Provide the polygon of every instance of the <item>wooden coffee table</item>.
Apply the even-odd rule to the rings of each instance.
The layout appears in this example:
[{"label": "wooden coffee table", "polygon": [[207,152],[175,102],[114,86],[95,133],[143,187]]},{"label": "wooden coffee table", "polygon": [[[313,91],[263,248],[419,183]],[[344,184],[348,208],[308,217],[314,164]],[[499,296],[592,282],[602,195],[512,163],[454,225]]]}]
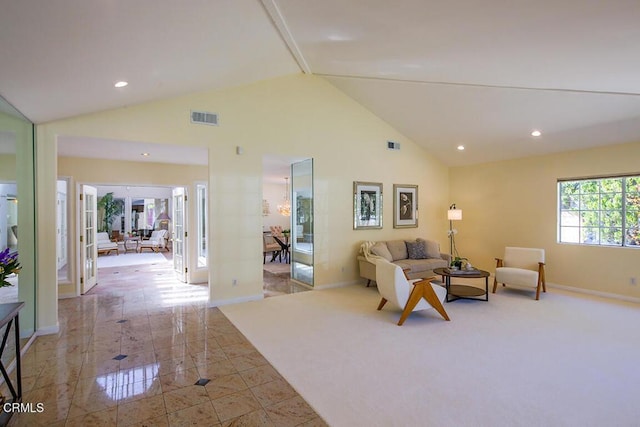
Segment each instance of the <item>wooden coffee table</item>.
[{"label": "wooden coffee table", "polygon": [[[462,271],[449,270],[448,268],[435,268],[434,273],[442,276],[447,291],[446,298],[446,302],[450,302],[459,299],[467,299],[488,301],[489,292],[488,291],[488,280],[490,273],[486,271],[475,269],[471,271],[464,270]],[[479,288],[474,286],[462,284],[451,284],[451,277],[466,278],[485,278],[485,289]],[[484,296],[484,298],[478,298]]]}]

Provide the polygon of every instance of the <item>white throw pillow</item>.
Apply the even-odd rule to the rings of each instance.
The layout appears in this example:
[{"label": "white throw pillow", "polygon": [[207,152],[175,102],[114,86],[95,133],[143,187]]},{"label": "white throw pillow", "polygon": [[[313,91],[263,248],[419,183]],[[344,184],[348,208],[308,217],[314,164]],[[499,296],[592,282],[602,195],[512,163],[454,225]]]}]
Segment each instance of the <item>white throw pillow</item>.
[{"label": "white throw pillow", "polygon": [[377,242],[376,244],[371,247],[370,252],[375,255],[385,258],[389,262],[393,261],[392,255],[391,254],[387,247],[386,243],[382,242]]}]

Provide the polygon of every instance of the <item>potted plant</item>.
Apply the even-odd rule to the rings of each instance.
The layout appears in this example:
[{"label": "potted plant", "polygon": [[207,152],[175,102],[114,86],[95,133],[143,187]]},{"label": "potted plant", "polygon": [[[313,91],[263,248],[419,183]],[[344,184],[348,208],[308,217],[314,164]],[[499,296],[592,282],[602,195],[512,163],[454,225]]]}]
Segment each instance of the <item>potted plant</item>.
[{"label": "potted plant", "polygon": [[467,261],[467,258],[459,257],[457,256],[453,258],[451,262],[451,267],[455,268],[456,269],[462,269],[462,267],[463,263]]},{"label": "potted plant", "polygon": [[124,208],[122,200],[118,200],[113,197],[113,192],[108,192],[98,201],[97,205],[98,209],[104,211],[103,226],[97,231],[105,231],[110,234],[111,232],[112,224],[114,220],[117,216],[122,214]]},{"label": "potted plant", "polygon": [[17,275],[20,271],[21,267],[18,261],[18,251],[12,253],[8,247],[4,251],[0,252],[0,287],[13,286],[13,284],[7,280],[8,276],[13,274]]}]

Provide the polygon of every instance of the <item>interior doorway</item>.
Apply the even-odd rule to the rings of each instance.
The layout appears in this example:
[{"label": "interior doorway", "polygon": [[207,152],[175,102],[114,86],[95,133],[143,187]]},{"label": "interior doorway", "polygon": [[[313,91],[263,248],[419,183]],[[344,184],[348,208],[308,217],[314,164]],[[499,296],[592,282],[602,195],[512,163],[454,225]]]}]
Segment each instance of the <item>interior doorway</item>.
[{"label": "interior doorway", "polygon": [[[80,183],[93,184],[98,190],[98,203],[109,192],[113,203],[123,207],[112,217],[106,217],[104,209],[98,206],[96,219],[100,233],[106,233],[110,242],[117,242],[117,250],[107,252],[103,251],[97,256],[98,284],[104,281],[101,272],[103,268],[136,268],[137,261],[144,259],[146,265],[169,263],[169,269],[173,268],[174,223],[172,188],[178,186],[189,192],[196,193],[196,182],[201,188],[202,199],[206,202],[208,171],[208,148],[86,138],[59,136],[57,140],[58,146],[58,173],[68,181],[67,190],[59,199],[62,205],[66,196],[68,206],[67,237],[65,241],[62,233],[58,248],[60,255],[58,289],[59,296],[66,297],[78,295],[77,285],[80,277],[81,266],[79,241],[81,222],[77,215],[79,208],[77,198]],[[191,283],[203,283],[208,286],[208,271],[206,247],[206,233],[196,229],[190,230],[185,215],[183,228],[184,234],[202,235],[204,242],[199,245],[181,238],[181,259],[188,272],[186,280]],[[195,215],[190,220],[191,224],[207,224],[207,220],[195,218],[197,211],[194,204],[191,210],[182,209],[188,215]],[[157,248],[152,243],[160,232],[165,233],[164,241]],[[60,206],[56,221],[63,221],[61,213],[65,210]],[[136,263],[125,263],[125,260],[136,258]],[[67,260],[66,269],[62,266],[65,256]]]}]

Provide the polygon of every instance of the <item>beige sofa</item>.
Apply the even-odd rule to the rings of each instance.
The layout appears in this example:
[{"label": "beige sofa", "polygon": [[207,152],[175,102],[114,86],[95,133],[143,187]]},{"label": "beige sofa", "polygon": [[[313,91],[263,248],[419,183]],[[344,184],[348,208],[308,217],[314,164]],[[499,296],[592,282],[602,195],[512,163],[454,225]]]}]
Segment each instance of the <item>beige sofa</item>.
[{"label": "beige sofa", "polygon": [[[380,241],[372,245],[367,245],[363,244],[363,249],[358,257],[360,276],[367,279],[367,287],[371,281],[376,281],[376,269],[371,256],[380,256],[408,271],[407,274],[410,279],[414,279],[434,276],[433,269],[443,267],[449,267],[451,260],[450,254],[440,252],[439,243],[432,241],[419,238],[415,240],[402,240]],[[367,257],[362,251],[368,251]]]}]

